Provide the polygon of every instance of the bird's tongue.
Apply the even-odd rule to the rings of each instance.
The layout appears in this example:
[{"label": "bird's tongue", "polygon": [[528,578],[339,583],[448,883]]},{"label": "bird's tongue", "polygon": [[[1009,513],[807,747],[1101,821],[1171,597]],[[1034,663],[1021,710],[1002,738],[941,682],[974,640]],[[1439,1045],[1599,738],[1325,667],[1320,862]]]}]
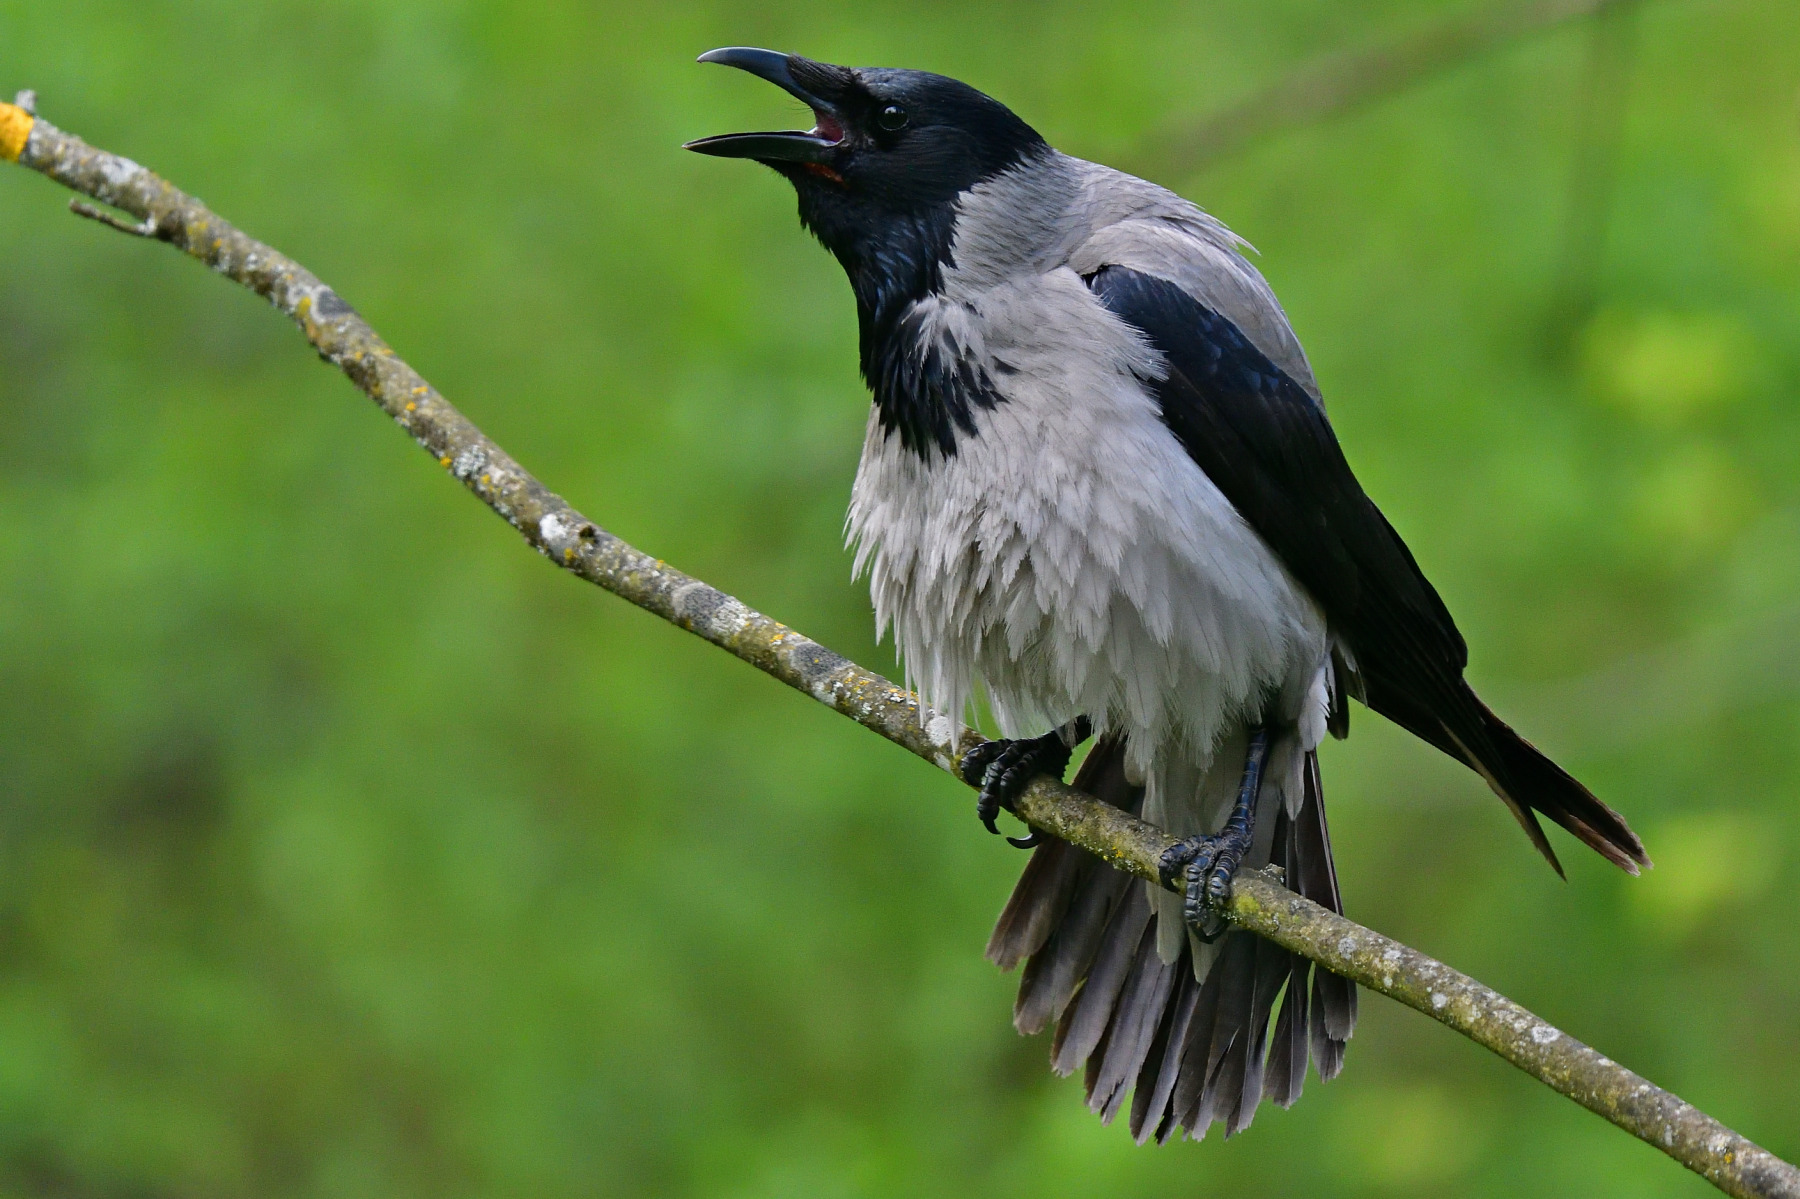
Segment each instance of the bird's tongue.
[{"label": "bird's tongue", "polygon": [[832,115],[815,109],[815,127],[814,132],[820,137],[833,142],[841,141],[844,135],[843,127]]}]

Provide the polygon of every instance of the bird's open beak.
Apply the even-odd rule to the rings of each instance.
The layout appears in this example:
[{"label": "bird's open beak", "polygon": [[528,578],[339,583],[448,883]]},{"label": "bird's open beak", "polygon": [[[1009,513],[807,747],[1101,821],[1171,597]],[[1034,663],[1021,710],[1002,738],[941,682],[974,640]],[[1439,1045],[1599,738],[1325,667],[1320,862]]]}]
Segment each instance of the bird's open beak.
[{"label": "bird's open beak", "polygon": [[761,161],[782,161],[820,164],[841,141],[845,131],[832,103],[810,92],[795,80],[791,69],[796,57],[768,50],[744,47],[731,47],[710,51],[698,57],[699,62],[732,65],[773,83],[814,109],[815,127],[809,131],[759,132],[713,136],[685,143],[684,148],[709,155],[748,158]]}]

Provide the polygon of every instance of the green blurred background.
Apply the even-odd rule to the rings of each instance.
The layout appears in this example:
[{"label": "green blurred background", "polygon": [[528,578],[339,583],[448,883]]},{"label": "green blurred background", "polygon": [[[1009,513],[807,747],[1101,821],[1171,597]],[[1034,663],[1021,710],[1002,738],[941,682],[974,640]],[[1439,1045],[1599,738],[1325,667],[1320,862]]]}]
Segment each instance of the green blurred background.
[{"label": "green blurred background", "polygon": [[[1790,0],[1647,0],[1608,58],[1587,22],[1518,41],[1358,110],[1184,171],[1157,132],[1225,105],[1309,59],[1469,11],[1420,0],[1077,4],[121,2],[0,0],[0,88],[37,87],[47,119],[154,168],[319,272],[495,439],[607,527],[878,669],[893,670],[839,537],[865,411],[847,285],[795,223],[791,190],[771,173],[680,153],[684,138],[794,120],[793,106],[753,79],[691,64],[697,51],[738,42],[956,74],[1000,96],[1066,151],[1140,170],[1200,201],[1255,243],[1312,356],[1350,459],[1458,614],[1488,697],[1640,827],[1659,868],[1629,881],[1557,833],[1571,879],[1559,883],[1478,781],[1362,711],[1325,766],[1343,887],[1352,915],[1467,970],[1789,1158],[1800,1155],[1800,687],[1800,21]],[[170,251],[69,218],[63,192],[25,170],[0,171],[0,1194],[71,1196],[981,1196],[1709,1194],[1674,1164],[1419,1015],[1368,995],[1344,1076],[1234,1140],[1141,1149],[1099,1123],[1008,1022],[1013,984],[980,957],[987,929],[1024,858],[979,831],[963,787],[720,653],[553,570],[452,483],[260,302]]]}]

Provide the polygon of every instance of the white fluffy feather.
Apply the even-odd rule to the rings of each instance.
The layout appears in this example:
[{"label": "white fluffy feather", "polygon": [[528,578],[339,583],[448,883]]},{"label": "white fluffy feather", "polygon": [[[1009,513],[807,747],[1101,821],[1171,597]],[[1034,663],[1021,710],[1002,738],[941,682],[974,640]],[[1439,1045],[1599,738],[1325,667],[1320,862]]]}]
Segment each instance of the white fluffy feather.
[{"label": "white fluffy feather", "polygon": [[[871,415],[847,523],[859,573],[868,571],[878,624],[893,632],[910,681],[936,710],[963,715],[977,685],[984,687],[1005,736],[1029,736],[1087,714],[1099,733],[1122,732],[1129,738],[1128,770],[1147,782],[1145,817],[1182,836],[1220,828],[1234,797],[1248,725],[1266,722],[1275,733],[1262,802],[1298,808],[1303,757],[1322,739],[1330,687],[1329,633],[1320,609],[1170,433],[1141,378],[1161,376],[1161,357],[1095,298],[1081,277],[1107,264],[1122,264],[1167,277],[1225,315],[1310,389],[1312,373],[1269,289],[1222,225],[1179,197],[1136,179],[1057,155],[977,188],[961,202],[954,255],[941,292],[917,306],[928,336],[986,366],[1003,402],[975,413],[976,433],[962,436],[953,456],[912,454]],[[1162,956],[1173,961],[1183,936],[1176,897],[1155,890]]]}]

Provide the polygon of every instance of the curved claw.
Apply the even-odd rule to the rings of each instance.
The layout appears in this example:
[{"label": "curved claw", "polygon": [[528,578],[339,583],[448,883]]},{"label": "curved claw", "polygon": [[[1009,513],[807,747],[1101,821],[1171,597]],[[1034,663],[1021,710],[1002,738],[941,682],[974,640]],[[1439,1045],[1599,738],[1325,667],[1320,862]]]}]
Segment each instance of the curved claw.
[{"label": "curved claw", "polygon": [[964,781],[971,786],[982,786],[993,765],[1004,752],[1007,747],[1008,742],[995,740],[985,742],[970,749],[964,757],[960,767],[960,772]]},{"label": "curved claw", "polygon": [[977,818],[991,834],[999,835],[1000,831],[997,826],[996,821],[1000,808],[999,804],[991,789],[984,785],[978,796],[976,807]]},{"label": "curved claw", "polygon": [[1033,829],[1025,837],[1015,837],[1009,836],[1005,838],[1008,843],[1016,848],[1023,849],[1033,849],[1044,842],[1044,834],[1039,830]]},{"label": "curved claw", "polygon": [[[969,749],[960,765],[960,772],[966,783],[980,787],[976,810],[979,820],[990,833],[1000,835],[996,822],[1000,809],[1011,809],[1013,800],[1039,772],[1055,773],[1059,777],[1067,763],[1069,752],[1059,735],[1053,733],[1041,738],[989,741]],[[1032,848],[1040,843],[1039,835],[1033,833],[1023,838],[1006,838],[1009,842],[1021,848]]]}]

